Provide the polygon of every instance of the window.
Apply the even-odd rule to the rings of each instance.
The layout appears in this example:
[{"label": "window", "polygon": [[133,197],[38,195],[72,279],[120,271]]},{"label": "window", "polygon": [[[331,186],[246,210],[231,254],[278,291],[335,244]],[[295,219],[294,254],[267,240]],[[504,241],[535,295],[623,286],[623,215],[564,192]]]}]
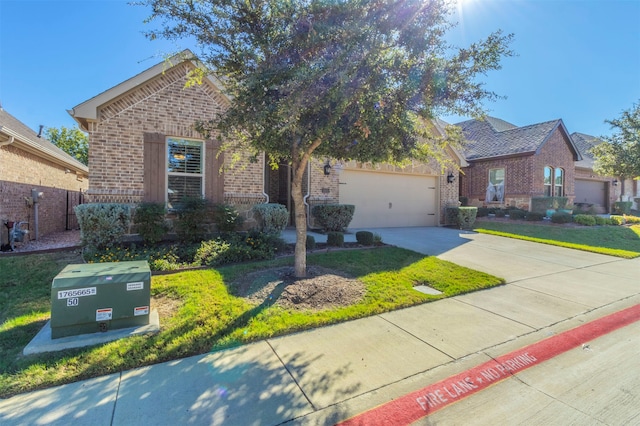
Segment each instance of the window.
[{"label": "window", "polygon": [[550,197],[554,194],[552,192],[553,184],[553,169],[550,167],[545,167],[544,170],[544,196],[546,197]]},{"label": "window", "polygon": [[563,169],[559,168],[553,168],[548,166],[544,168],[544,196],[549,197],[553,196],[560,197],[564,195],[564,173]]},{"label": "window", "polygon": [[555,168],[554,181],[554,196],[558,197],[562,197],[564,194],[563,188],[564,174],[563,169],[559,168]]},{"label": "window", "polygon": [[489,183],[487,188],[486,197],[487,202],[504,202],[504,192],[505,168],[500,168],[498,169],[489,169]]},{"label": "window", "polygon": [[204,157],[203,145],[202,141],[175,138],[167,138],[168,160],[167,192],[168,207],[172,208],[184,198],[195,197],[203,197],[204,191],[203,157]]}]

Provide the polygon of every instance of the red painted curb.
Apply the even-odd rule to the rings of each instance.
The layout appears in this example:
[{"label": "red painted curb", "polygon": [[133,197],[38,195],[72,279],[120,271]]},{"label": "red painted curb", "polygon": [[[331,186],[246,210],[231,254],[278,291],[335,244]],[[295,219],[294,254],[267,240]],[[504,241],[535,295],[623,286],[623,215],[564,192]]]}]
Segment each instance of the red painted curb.
[{"label": "red painted curb", "polygon": [[394,400],[337,424],[341,426],[370,425],[405,425],[410,424],[459,400],[467,397],[505,379],[514,374],[545,361],[599,337],[640,320],[640,304],[585,324],[512,352]]}]

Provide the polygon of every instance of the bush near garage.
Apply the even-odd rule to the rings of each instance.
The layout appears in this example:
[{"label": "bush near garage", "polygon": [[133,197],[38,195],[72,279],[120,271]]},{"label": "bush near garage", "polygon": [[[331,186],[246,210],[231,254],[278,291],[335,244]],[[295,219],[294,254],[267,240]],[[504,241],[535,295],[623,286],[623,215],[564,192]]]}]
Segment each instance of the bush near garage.
[{"label": "bush near garage", "polygon": [[318,223],[322,228],[324,232],[328,232],[332,231],[339,232],[344,232],[351,222],[355,211],[355,205],[341,204],[325,204],[323,205],[317,205],[313,207],[312,212]]},{"label": "bush near garage", "polygon": [[372,232],[368,231],[360,231],[356,232],[356,239],[359,244],[366,246],[370,246],[374,244],[374,236]]}]

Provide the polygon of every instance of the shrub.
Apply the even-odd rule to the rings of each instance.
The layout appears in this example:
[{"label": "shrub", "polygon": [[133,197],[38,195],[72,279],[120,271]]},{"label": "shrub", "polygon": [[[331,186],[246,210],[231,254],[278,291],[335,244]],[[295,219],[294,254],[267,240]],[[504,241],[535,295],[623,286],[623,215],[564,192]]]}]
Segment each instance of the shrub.
[{"label": "shrub", "polygon": [[212,206],[212,218],[216,225],[219,232],[224,233],[229,233],[234,232],[240,228],[244,222],[244,220],[237,211],[235,207],[228,204],[220,203],[222,204],[216,204]]},{"label": "shrub", "polygon": [[490,209],[486,207],[479,207],[477,210],[477,217],[486,217],[490,213]]},{"label": "shrub", "polygon": [[640,217],[634,216],[626,215],[624,217],[626,225],[627,224],[640,224]]},{"label": "shrub", "polygon": [[313,207],[312,212],[319,224],[325,232],[335,231],[336,232],[343,232],[348,226],[352,220],[355,209],[355,205],[339,204],[328,204],[324,205],[318,205]]},{"label": "shrub", "polygon": [[74,209],[80,227],[82,244],[92,250],[97,250],[108,247],[111,247],[121,242],[123,237],[128,230],[131,222],[131,209],[129,205],[112,203],[79,204]]},{"label": "shrub", "polygon": [[523,210],[517,209],[513,209],[509,210],[509,215],[510,219],[515,220],[521,220],[525,218],[527,212]]},{"label": "shrub", "polygon": [[137,206],[134,213],[134,222],[136,225],[138,233],[145,243],[154,244],[160,242],[165,234],[169,229],[165,221],[166,209],[164,203],[143,202]]},{"label": "shrub", "polygon": [[177,216],[176,225],[177,234],[179,239],[184,242],[194,242],[203,240],[207,233],[204,225],[207,221],[209,208],[207,200],[199,197],[184,198],[178,205],[176,209]]},{"label": "shrub", "polygon": [[596,225],[596,221],[595,217],[590,215],[584,214],[577,214],[579,215],[575,215],[573,219],[575,223],[577,223],[586,226],[594,226]]},{"label": "shrub", "polygon": [[369,246],[373,245],[374,241],[374,236],[372,232],[368,231],[359,231],[357,232],[356,233],[356,239],[358,243],[365,246]]},{"label": "shrub", "polygon": [[314,250],[316,247],[316,242],[314,236],[310,235],[307,235],[306,238],[306,249],[309,250]]},{"label": "shrub", "polygon": [[373,241],[374,245],[381,245],[382,243],[382,237],[380,234],[376,233],[374,233],[373,237]]},{"label": "shrub", "polygon": [[611,215],[609,219],[611,225],[623,225],[625,224],[625,220],[623,216],[617,215]]},{"label": "shrub", "polygon": [[595,222],[596,220],[596,225],[601,225],[599,226],[606,225],[610,225],[611,223],[609,219],[604,217],[598,216],[594,216]]},{"label": "shrub", "polygon": [[542,221],[545,215],[543,213],[535,212],[527,212],[525,216],[525,219],[528,221]]},{"label": "shrub", "polygon": [[339,247],[343,247],[344,245],[344,235],[342,232],[332,231],[327,233],[327,244],[328,246]]},{"label": "shrub", "polygon": [[564,212],[555,212],[551,217],[551,221],[554,223],[560,224],[569,223],[572,221],[572,215]]},{"label": "shrub", "polygon": [[259,231],[268,233],[279,234],[286,228],[289,218],[289,213],[284,205],[272,203],[256,204],[252,209],[256,217],[257,223],[256,229]]},{"label": "shrub", "polygon": [[445,226],[453,226],[458,227],[460,222],[459,221],[459,207],[445,207]]},{"label": "shrub", "polygon": [[458,222],[460,225],[461,229],[471,229],[476,219],[477,211],[477,207],[458,207]]},{"label": "shrub", "polygon": [[497,209],[496,211],[495,209],[495,216],[498,218],[503,218],[505,217],[507,212],[506,211],[501,209]]},{"label": "shrub", "polygon": [[235,234],[228,236],[202,242],[196,252],[194,258],[194,263],[200,265],[215,266],[252,260],[271,259],[279,248],[285,245],[284,241],[274,234],[268,234],[257,232],[251,232],[245,235]]},{"label": "shrub", "polygon": [[629,215],[631,212],[631,208],[633,203],[630,201],[626,201],[624,202],[620,201],[614,203],[614,213],[617,215]]}]

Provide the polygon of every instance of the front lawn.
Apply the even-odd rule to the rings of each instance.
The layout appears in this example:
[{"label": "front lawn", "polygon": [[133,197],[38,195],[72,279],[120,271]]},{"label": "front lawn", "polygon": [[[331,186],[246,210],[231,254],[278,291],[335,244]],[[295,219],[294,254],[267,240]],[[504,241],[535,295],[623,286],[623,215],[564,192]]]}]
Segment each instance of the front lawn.
[{"label": "front lawn", "polygon": [[[161,330],[157,335],[132,337],[98,346],[24,357],[21,351],[50,318],[50,281],[66,264],[81,261],[69,253],[58,253],[0,258],[0,349],[0,397],[131,369],[137,367],[203,353],[297,331],[367,316],[502,284],[502,279],[404,249],[385,247],[373,249],[338,251],[308,255],[308,264],[336,271],[358,280],[364,285],[364,297],[351,305],[320,310],[305,310],[283,307],[277,303],[277,297],[267,298],[261,303],[239,296],[238,281],[254,272],[291,265],[292,258],[181,272],[152,276],[152,306],[173,307],[161,317]],[[412,289],[416,285],[428,285],[444,293],[439,296],[430,296]]]},{"label": "front lawn", "polygon": [[576,249],[625,258],[634,258],[640,256],[640,225],[624,226],[574,226],[538,225],[522,223],[513,223],[502,221],[482,220],[475,223],[474,230],[478,232],[526,240]]}]

